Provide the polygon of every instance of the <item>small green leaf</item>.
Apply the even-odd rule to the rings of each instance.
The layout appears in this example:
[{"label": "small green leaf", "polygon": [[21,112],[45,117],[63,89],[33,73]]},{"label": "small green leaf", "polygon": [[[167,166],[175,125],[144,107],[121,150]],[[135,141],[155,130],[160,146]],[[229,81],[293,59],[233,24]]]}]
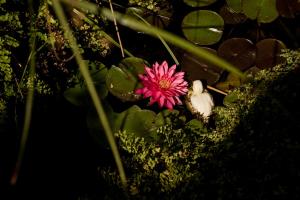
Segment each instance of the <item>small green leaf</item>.
[{"label": "small green leaf", "polygon": [[134,92],[137,87],[139,87],[138,74],[143,74],[144,72],[144,67],[146,63],[143,59],[132,57],[128,58],[126,58],[121,61],[119,65],[119,67],[113,66],[112,66],[108,72],[106,79],[106,84],[109,91],[115,96],[119,98],[124,101],[135,101],[140,99],[140,95],[136,95]]},{"label": "small green leaf", "polygon": [[182,29],[183,33],[187,39],[197,44],[202,45],[211,45],[216,43],[221,39],[223,32],[224,22],[221,16],[215,12],[208,10],[197,10],[199,11],[194,11],[185,16],[182,22]]},{"label": "small green leaf", "polygon": [[257,19],[258,22],[265,23],[269,23],[275,20],[278,16],[279,15],[276,6],[276,0],[243,0],[242,9],[244,14],[248,17],[253,20]]}]

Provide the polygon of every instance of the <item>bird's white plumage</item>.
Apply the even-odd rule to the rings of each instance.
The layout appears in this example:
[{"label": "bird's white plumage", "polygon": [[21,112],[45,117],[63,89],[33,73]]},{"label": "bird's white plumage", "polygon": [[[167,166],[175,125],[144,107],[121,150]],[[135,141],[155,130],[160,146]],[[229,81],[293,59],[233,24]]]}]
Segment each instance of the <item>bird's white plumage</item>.
[{"label": "bird's white plumage", "polygon": [[191,104],[194,110],[195,110],[199,113],[205,118],[207,118],[211,115],[213,106],[214,106],[213,99],[211,95],[205,90],[203,90],[203,85],[201,81],[199,80],[195,80],[197,81],[193,81],[193,87],[192,85],[193,90],[190,99]]}]

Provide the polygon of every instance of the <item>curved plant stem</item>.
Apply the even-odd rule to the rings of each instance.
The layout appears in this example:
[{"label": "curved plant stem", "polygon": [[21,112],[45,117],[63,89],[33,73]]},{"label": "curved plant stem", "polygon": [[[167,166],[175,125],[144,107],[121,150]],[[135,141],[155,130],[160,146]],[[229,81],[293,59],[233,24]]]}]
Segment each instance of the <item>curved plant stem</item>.
[{"label": "curved plant stem", "polygon": [[118,28],[117,22],[114,14],[114,10],[112,5],[112,1],[110,0],[109,1],[109,2],[111,13],[113,17],[113,20],[116,32],[120,47],[121,51],[122,58],[126,57],[124,55],[123,47],[120,35]]},{"label": "curved plant stem", "polygon": [[72,33],[71,28],[70,28],[65,15],[61,6],[59,0],[52,0],[53,4],[54,10],[61,24],[65,34],[66,39],[67,38],[72,49],[79,67],[81,73],[86,82],[89,93],[93,102],[99,118],[100,122],[102,125],[110,146],[117,166],[120,176],[123,187],[125,188],[127,182],[125,173],[120,156],[115,140],[106,115],[105,113],[99,97],[88,70],[88,68],[81,55],[75,38]]},{"label": "curved plant stem", "polygon": [[[34,28],[33,27],[33,22],[31,25],[31,30],[34,30],[30,38],[30,54],[28,60],[30,66],[29,77],[30,81],[31,79],[31,84],[28,89],[28,93],[26,97],[25,112],[24,121],[21,138],[19,150],[15,168],[14,170],[10,181],[11,185],[15,185],[17,182],[20,171],[24,157],[26,148],[27,141],[28,139],[32,114],[33,104],[34,98],[35,78],[34,80],[35,72],[35,66],[36,62],[35,58],[36,52],[35,54],[36,48],[36,32]],[[33,15],[32,1],[34,0],[30,0],[29,2],[30,11]]]},{"label": "curved plant stem", "polygon": [[[165,47],[172,58],[176,64],[177,65],[179,65],[179,61],[178,60],[167,43],[166,42],[158,33],[157,36],[161,41],[162,43]],[[151,24],[150,24],[143,18],[138,14],[135,12],[134,11],[134,15],[138,17],[140,19],[146,24],[151,27]]]}]

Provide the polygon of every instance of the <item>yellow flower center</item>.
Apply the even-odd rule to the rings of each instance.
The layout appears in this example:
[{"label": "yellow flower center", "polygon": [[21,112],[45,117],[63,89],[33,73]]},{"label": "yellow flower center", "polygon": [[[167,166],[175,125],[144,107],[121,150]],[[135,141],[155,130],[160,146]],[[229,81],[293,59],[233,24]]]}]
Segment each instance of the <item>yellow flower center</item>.
[{"label": "yellow flower center", "polygon": [[159,81],[159,87],[162,89],[168,89],[169,88],[171,84],[170,81],[166,80],[167,79],[163,79]]}]

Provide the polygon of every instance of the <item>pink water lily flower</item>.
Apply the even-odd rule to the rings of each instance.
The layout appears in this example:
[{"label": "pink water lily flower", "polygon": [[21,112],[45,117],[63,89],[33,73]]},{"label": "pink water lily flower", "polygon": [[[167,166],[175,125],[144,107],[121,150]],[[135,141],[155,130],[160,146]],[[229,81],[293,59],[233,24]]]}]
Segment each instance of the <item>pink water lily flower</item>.
[{"label": "pink water lily flower", "polygon": [[160,66],[156,61],[152,68],[145,66],[145,70],[146,74],[144,75],[138,75],[142,83],[143,87],[135,91],[136,94],[142,94],[144,98],[150,97],[149,105],[151,105],[156,102],[157,102],[160,108],[165,107],[171,110],[176,104],[181,106],[182,102],[178,97],[186,94],[188,90],[188,83],[184,79],[184,72],[175,72],[176,68],[176,64],[169,68],[168,64],[165,60]]}]

